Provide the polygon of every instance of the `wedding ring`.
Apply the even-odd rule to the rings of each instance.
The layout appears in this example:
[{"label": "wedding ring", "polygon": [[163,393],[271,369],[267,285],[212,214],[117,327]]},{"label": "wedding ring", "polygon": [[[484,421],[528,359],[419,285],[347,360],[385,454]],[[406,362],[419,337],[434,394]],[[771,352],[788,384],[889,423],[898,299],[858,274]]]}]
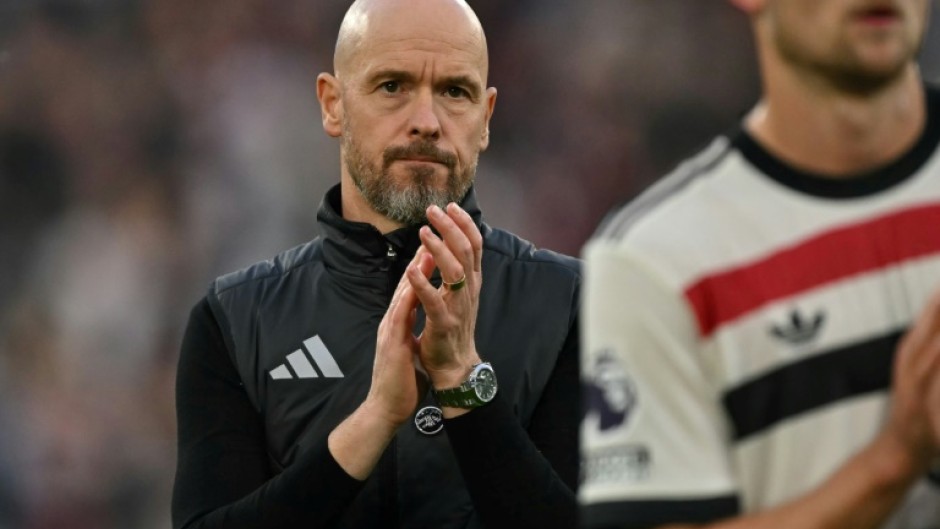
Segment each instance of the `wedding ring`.
[{"label": "wedding ring", "polygon": [[455,291],[459,290],[465,286],[466,282],[466,275],[464,274],[460,279],[452,283],[447,282],[442,280],[443,284],[447,289],[451,291]]}]

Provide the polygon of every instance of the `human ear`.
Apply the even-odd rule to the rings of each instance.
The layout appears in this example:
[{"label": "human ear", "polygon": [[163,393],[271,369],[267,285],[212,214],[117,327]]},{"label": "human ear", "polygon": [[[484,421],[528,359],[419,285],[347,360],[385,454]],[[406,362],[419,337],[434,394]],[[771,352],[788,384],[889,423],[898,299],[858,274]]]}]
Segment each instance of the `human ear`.
[{"label": "human ear", "polygon": [[320,73],[317,78],[317,97],[321,108],[322,122],[325,132],[332,137],[338,137],[342,136],[343,111],[341,87],[338,79],[334,76],[328,73]]},{"label": "human ear", "polygon": [[484,126],[481,138],[480,150],[485,151],[489,144],[490,134],[489,124],[495,108],[495,104],[497,95],[497,91],[495,87],[491,87],[486,90],[485,115],[485,119]]}]

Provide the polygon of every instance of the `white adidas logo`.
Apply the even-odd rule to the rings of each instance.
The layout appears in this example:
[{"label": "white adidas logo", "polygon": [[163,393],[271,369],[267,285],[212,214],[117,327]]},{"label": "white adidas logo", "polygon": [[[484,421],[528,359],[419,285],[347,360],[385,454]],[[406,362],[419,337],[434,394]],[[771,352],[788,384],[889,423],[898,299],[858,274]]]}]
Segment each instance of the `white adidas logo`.
[{"label": "white adidas logo", "polygon": [[[314,368],[314,363],[325,378],[344,378],[343,374],[335,360],[319,337],[314,336],[302,342],[304,347],[288,354],[286,358],[297,378],[303,379],[308,378],[316,378],[320,376]],[[272,379],[291,379],[296,378],[286,364],[281,364],[269,372]],[[313,361],[312,365],[305,352],[304,348]]]}]

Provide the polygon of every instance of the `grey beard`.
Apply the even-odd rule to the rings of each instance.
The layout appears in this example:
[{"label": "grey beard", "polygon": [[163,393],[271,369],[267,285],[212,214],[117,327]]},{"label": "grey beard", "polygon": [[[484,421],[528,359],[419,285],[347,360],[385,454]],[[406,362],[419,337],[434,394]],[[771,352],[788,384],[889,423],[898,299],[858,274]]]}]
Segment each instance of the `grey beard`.
[{"label": "grey beard", "polygon": [[[459,202],[472,185],[476,167],[476,161],[459,173],[455,171],[456,156],[440,150],[431,143],[417,143],[407,147],[395,147],[387,149],[383,154],[383,166],[379,168],[369,164],[350,137],[344,137],[344,160],[354,184],[374,211],[397,223],[407,226],[417,225],[426,222],[426,209],[434,204],[442,208],[451,202]],[[431,156],[448,168],[446,183],[441,188],[434,185],[434,169],[426,167],[410,168],[409,182],[397,183],[389,173],[389,167],[393,161],[413,154]]]},{"label": "grey beard", "polygon": [[429,181],[428,168],[422,168],[412,172],[412,185],[397,185],[385,171],[377,178],[352,178],[362,195],[374,210],[392,221],[408,226],[426,223],[426,211],[429,206],[436,205],[443,208],[450,202],[460,200],[464,194],[452,188],[453,178],[448,177],[448,184],[446,189],[435,188]]}]

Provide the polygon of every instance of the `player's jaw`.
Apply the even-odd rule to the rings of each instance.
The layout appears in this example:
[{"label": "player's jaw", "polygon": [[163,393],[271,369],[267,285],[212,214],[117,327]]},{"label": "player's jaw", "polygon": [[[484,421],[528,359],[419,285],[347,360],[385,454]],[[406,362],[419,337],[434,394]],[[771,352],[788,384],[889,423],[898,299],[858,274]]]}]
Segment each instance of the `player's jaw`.
[{"label": "player's jaw", "polygon": [[888,75],[901,69],[914,58],[919,47],[925,25],[925,4],[923,0],[862,0],[852,5],[846,14],[846,44],[851,47],[859,67],[869,69],[872,74],[882,73]]},{"label": "player's jaw", "polygon": [[820,4],[818,0],[799,0],[800,4],[787,0],[780,0],[775,7],[783,16],[776,17],[775,46],[785,63],[841,91],[853,92],[862,95],[875,93],[899,79],[913,62],[922,39],[926,20],[927,0],[828,0]]}]

